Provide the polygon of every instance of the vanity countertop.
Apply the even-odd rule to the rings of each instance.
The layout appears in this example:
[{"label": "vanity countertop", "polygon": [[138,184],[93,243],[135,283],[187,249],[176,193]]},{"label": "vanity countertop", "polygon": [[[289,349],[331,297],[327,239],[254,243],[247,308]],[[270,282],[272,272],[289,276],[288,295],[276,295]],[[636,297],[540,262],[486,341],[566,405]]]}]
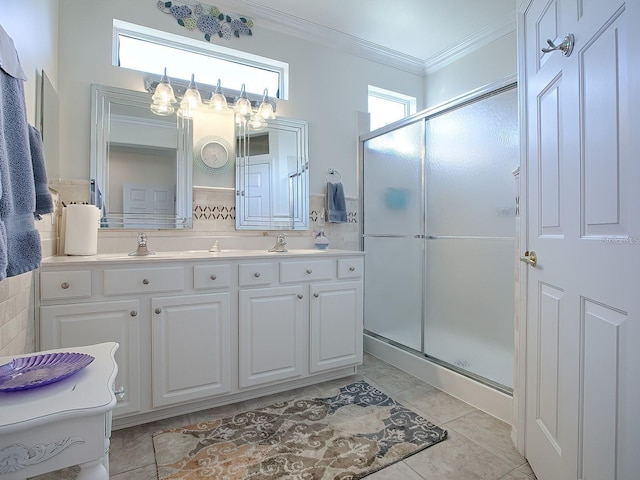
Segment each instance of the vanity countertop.
[{"label": "vanity countertop", "polygon": [[141,256],[131,256],[125,253],[108,253],[84,256],[52,256],[42,260],[42,266],[82,265],[119,262],[160,262],[206,260],[213,259],[238,260],[256,258],[290,258],[314,256],[331,256],[335,255],[344,256],[362,256],[364,251],[329,249],[325,250],[311,249],[292,249],[286,252],[269,252],[265,250],[230,250],[224,249],[218,252],[210,252],[206,250],[173,251],[157,252],[153,255]]}]

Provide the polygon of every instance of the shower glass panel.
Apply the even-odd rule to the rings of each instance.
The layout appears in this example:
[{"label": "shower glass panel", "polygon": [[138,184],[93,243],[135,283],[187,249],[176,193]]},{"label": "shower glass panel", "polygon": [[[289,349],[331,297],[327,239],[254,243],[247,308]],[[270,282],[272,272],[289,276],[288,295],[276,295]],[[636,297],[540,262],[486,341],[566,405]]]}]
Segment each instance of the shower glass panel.
[{"label": "shower glass panel", "polygon": [[424,288],[423,280],[424,268],[424,203],[423,168],[424,122],[421,120],[365,141],[363,147],[363,211],[365,263],[365,330],[420,352],[422,348],[422,303]]},{"label": "shower glass panel", "polygon": [[515,182],[511,171],[519,164],[517,108],[517,89],[512,88],[426,119],[426,255],[424,338],[424,354],[508,388],[513,388],[514,337]]}]

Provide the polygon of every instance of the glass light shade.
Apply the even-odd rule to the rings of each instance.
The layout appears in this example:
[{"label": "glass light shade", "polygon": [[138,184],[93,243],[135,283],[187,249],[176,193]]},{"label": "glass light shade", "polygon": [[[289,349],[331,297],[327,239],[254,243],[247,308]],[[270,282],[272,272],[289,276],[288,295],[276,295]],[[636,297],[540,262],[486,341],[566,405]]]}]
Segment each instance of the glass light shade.
[{"label": "glass light shade", "polygon": [[272,104],[268,102],[268,90],[265,88],[262,102],[259,107],[257,111],[257,116],[258,116],[264,119],[274,119],[276,118],[274,110]]},{"label": "glass light shade", "polygon": [[237,114],[245,116],[250,115],[252,111],[252,107],[250,102],[247,97],[245,89],[245,84],[242,84],[240,96],[236,98],[234,109]]},{"label": "glass light shade", "polygon": [[252,129],[256,130],[264,128],[266,128],[268,125],[264,118],[258,113],[256,113],[251,119],[249,122],[249,127]]},{"label": "glass light shade", "polygon": [[202,104],[201,96],[198,90],[194,80],[194,76],[192,73],[191,81],[187,90],[186,90],[182,100],[180,104],[180,108],[178,114],[185,118],[192,118],[194,113]]},{"label": "glass light shade", "polygon": [[274,112],[273,107],[269,102],[264,101],[259,107],[257,113],[258,116],[264,119],[275,119],[276,117]]},{"label": "glass light shade", "polygon": [[151,104],[150,108],[153,113],[160,116],[166,116],[170,115],[174,113],[175,109],[170,103],[159,102],[155,102]]},{"label": "glass light shade", "polygon": [[216,87],[210,99],[209,108],[215,110],[226,110],[228,107],[227,101],[225,97],[221,87],[221,83],[220,79],[218,79]]},{"label": "glass light shade", "polygon": [[170,84],[166,72],[166,68],[165,68],[159,84],[158,84],[152,97],[152,103],[151,107],[152,112],[158,115],[163,116],[171,115],[175,110],[172,104],[176,103],[176,100],[173,89]]}]

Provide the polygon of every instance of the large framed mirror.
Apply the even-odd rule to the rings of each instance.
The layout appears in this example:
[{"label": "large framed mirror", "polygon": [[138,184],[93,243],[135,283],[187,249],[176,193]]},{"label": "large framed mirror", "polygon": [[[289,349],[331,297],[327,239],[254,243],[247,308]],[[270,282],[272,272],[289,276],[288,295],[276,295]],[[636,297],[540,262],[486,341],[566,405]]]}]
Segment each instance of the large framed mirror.
[{"label": "large framed mirror", "polygon": [[271,120],[266,120],[266,125],[255,130],[247,121],[237,125],[236,194],[236,230],[309,230],[309,193],[308,122],[301,120],[279,117]]},{"label": "large framed mirror", "polygon": [[193,154],[192,121],[175,115],[159,116],[150,111],[150,94],[102,85],[91,85],[92,102],[91,153],[91,201],[102,210],[101,228],[187,229],[192,227],[192,178]]}]

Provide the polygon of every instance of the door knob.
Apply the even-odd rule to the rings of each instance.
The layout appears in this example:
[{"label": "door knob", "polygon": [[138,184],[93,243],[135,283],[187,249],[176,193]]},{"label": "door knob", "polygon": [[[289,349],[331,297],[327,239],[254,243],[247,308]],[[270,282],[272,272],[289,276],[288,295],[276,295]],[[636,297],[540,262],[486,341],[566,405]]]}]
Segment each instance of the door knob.
[{"label": "door knob", "polygon": [[533,267],[536,267],[537,263],[537,256],[535,251],[526,251],[524,255],[520,257],[520,261],[524,262]]}]

